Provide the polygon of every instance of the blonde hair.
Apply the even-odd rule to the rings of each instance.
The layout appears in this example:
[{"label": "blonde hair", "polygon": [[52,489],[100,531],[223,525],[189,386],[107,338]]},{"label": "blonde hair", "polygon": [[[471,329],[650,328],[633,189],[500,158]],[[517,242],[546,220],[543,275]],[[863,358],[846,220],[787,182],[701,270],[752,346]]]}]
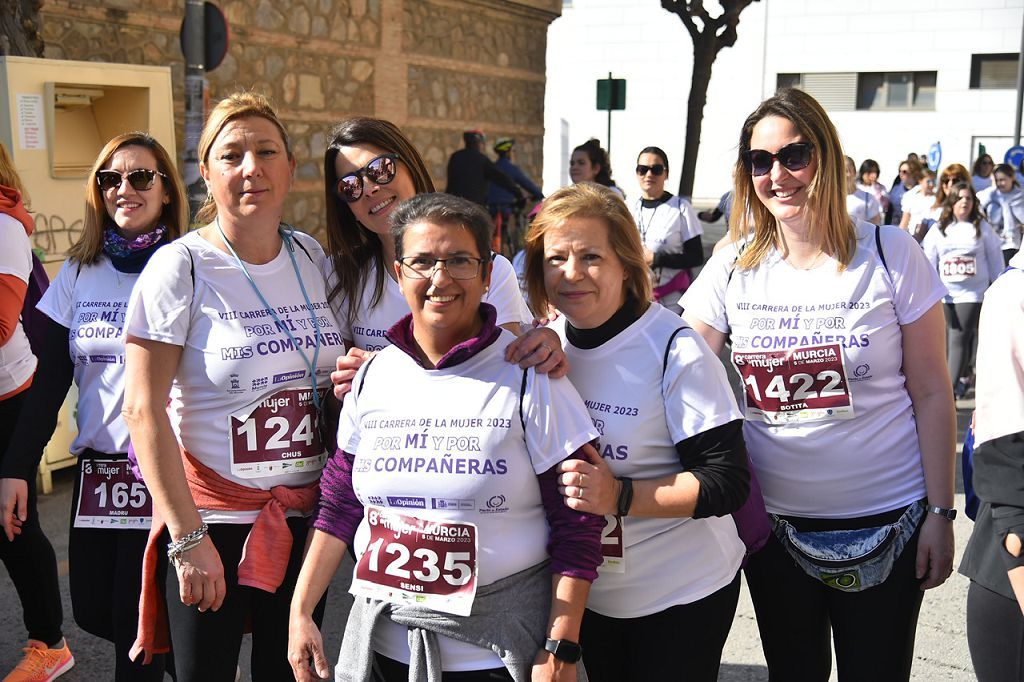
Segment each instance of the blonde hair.
[{"label": "blonde hair", "polygon": [[[289,160],[295,159],[288,135],[268,98],[260,93],[242,91],[231,94],[218,102],[209,115],[200,137],[197,149],[200,167],[207,166],[210,152],[220,132],[230,122],[242,118],[257,117],[265,119],[273,124],[281,135]],[[198,210],[195,218],[198,223],[210,223],[216,215],[217,209],[212,196],[209,192]]]},{"label": "blonde hair", "polygon": [[546,312],[550,302],[545,288],[544,277],[544,244],[546,234],[573,219],[592,218],[602,220],[607,226],[609,244],[621,262],[626,273],[625,289],[637,304],[637,315],[646,310],[652,298],[652,284],[639,233],[633,218],[621,197],[615,192],[601,185],[590,182],[581,182],[558,190],[546,199],[541,210],[531,225],[526,240],[526,279],[528,299],[534,312],[541,315]]},{"label": "blonde hair", "polygon": [[15,189],[20,194],[23,205],[28,206],[30,202],[29,197],[24,187],[24,185],[4,144],[0,141],[0,185]]},{"label": "blonde hair", "polygon": [[98,171],[105,169],[111,158],[118,150],[131,146],[138,146],[149,150],[156,158],[156,170],[164,175],[158,179],[170,200],[163,208],[158,222],[166,227],[168,240],[173,240],[183,234],[187,227],[189,214],[185,189],[168,153],[163,146],[145,132],[131,132],[115,136],[103,147],[91,169],[86,182],[85,196],[86,208],[81,235],[78,240],[68,251],[68,257],[73,258],[84,264],[96,262],[103,250],[103,231],[111,220],[104,203],[103,194],[96,180]]},{"label": "blonde hair", "polygon": [[845,160],[837,132],[824,109],[814,98],[801,90],[786,88],[763,102],[748,116],[741,129],[738,154],[734,169],[735,199],[730,218],[730,232],[734,241],[747,240],[747,246],[737,260],[737,266],[746,269],[755,268],[777,245],[777,220],[755,194],[752,177],[745,160],[754,128],[762,119],[773,116],[787,119],[812,147],[812,157],[817,163],[816,171],[806,190],[807,198],[804,210],[807,222],[820,248],[838,261],[841,271],[847,267],[854,256],[856,237],[853,224],[846,210],[846,194]]}]

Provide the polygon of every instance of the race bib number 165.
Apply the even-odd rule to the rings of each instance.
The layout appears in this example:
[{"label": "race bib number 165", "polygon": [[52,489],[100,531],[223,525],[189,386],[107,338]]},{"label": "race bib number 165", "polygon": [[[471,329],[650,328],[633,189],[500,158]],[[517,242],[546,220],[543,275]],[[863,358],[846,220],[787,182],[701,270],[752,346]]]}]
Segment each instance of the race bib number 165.
[{"label": "race bib number 165", "polygon": [[838,343],[779,351],[733,353],[733,362],[743,380],[747,416],[773,424],[848,419],[854,416],[852,401],[844,365],[842,348]]}]

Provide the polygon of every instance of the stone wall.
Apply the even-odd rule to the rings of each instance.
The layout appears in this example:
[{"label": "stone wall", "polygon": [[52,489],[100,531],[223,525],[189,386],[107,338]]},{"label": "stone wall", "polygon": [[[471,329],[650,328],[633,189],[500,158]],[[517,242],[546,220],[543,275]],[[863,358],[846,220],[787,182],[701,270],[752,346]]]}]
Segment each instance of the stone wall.
[{"label": "stone wall", "polygon": [[[517,162],[539,182],[542,165],[544,75],[547,25],[560,13],[560,0],[232,0],[219,3],[230,25],[230,47],[222,64],[208,75],[210,102],[242,87],[270,95],[294,141],[298,167],[286,220],[317,235],[323,210],[322,158],[331,124],[350,114],[364,114],[388,118],[403,127],[424,154],[439,190],[444,188],[447,155],[461,146],[461,130],[482,127],[491,139],[507,135],[517,137]],[[47,58],[167,65],[172,68],[178,152],[184,141],[184,64],[179,43],[179,30],[184,11],[182,0],[151,0],[141,5],[130,0],[49,0],[42,6],[41,25]]]}]

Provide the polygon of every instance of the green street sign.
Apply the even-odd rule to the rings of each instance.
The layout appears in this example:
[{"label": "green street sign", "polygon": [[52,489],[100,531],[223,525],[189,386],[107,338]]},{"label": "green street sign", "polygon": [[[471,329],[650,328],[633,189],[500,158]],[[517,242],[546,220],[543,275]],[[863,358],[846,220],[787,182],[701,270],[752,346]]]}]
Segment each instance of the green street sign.
[{"label": "green street sign", "polygon": [[606,111],[619,110],[624,110],[626,103],[626,79],[617,79],[609,78],[597,80],[597,90],[596,95],[597,109]]}]

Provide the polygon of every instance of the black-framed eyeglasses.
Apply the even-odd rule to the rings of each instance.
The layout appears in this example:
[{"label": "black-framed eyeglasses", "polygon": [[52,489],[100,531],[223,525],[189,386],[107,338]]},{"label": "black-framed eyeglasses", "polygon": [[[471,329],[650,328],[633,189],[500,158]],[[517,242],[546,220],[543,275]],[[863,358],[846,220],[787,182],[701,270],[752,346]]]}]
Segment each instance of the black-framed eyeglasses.
[{"label": "black-framed eyeglasses", "polygon": [[397,165],[398,155],[389,153],[374,158],[363,167],[342,176],[338,181],[336,188],[336,194],[343,201],[350,203],[357,201],[363,194],[365,178],[377,185],[386,185],[392,182],[397,174]]},{"label": "black-framed eyeglasses", "polygon": [[638,176],[645,176],[649,171],[656,177],[660,177],[665,171],[665,166],[662,164],[647,165],[639,164],[636,167],[636,172]]},{"label": "black-framed eyeglasses", "polygon": [[771,171],[774,161],[778,160],[783,167],[790,171],[796,171],[806,168],[810,163],[813,146],[808,142],[794,142],[784,146],[774,153],[759,149],[752,149],[743,153],[742,158],[747,170],[753,176],[763,176]]},{"label": "black-framed eyeglasses", "polygon": [[478,277],[483,258],[464,256],[454,256],[442,259],[425,256],[407,256],[400,259],[403,274],[411,278],[428,279],[432,277],[439,267],[443,267],[451,278],[457,280],[468,280]]},{"label": "black-framed eyeglasses", "polygon": [[108,191],[119,187],[125,178],[129,184],[136,191],[145,191],[152,188],[157,176],[167,178],[165,174],[155,170],[139,168],[122,173],[114,170],[101,170],[96,172],[96,181],[102,191]]}]

